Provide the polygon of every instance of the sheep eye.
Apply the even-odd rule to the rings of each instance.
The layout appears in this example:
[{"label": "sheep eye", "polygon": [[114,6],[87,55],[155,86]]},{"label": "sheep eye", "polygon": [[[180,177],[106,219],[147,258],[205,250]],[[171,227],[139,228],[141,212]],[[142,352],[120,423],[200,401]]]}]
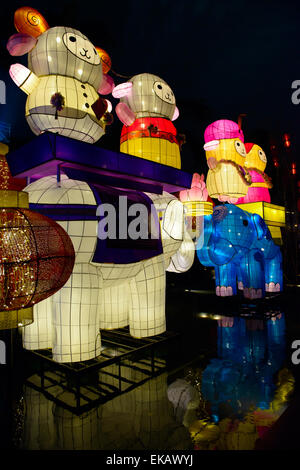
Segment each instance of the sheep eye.
[{"label": "sheep eye", "polygon": [[71,42],[76,42],[76,38],[74,36],[70,36],[69,39]]}]

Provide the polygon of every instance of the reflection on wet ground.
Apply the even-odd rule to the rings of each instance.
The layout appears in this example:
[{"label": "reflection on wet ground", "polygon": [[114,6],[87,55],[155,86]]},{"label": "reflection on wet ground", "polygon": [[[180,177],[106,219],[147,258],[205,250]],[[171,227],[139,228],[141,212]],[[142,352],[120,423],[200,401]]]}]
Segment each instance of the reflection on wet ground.
[{"label": "reflection on wet ground", "polygon": [[[196,449],[239,450],[253,450],[257,440],[262,437],[287,407],[288,399],[294,389],[294,378],[290,371],[283,366],[285,359],[285,314],[278,314],[268,319],[256,319],[235,317],[211,316],[217,323],[217,357],[212,357],[206,366],[190,368],[185,378],[178,378],[169,388],[169,394],[174,405],[176,412],[181,414],[184,425],[188,428]],[[198,318],[209,318],[207,314],[201,314]]]},{"label": "reflection on wet ground", "polygon": [[[23,449],[114,450],[179,450],[202,449],[231,450],[254,449],[258,440],[263,438],[286,409],[295,387],[295,380],[290,365],[290,343],[300,332],[300,323],[292,312],[294,305],[284,310],[282,305],[270,308],[258,314],[255,306],[247,305],[237,313],[222,315],[208,300],[206,306],[200,293],[168,292],[168,330],[182,333],[175,356],[172,349],[172,357],[166,357],[167,371],[132,390],[95,407],[79,416],[48,399],[40,392],[27,385],[23,386],[24,408],[24,423],[19,447]],[[124,372],[124,379],[139,381],[139,371],[129,367]],[[51,392],[59,398],[62,391],[58,385],[53,385]]]},{"label": "reflection on wet ground", "polygon": [[130,450],[161,449],[191,449],[192,445],[188,430],[175,420],[172,405],[167,398],[167,374],[165,373],[149,381],[132,391],[118,397],[83,414],[78,416],[46,399],[41,393],[25,385],[24,392],[26,415],[22,445],[22,449],[43,450],[47,449],[54,450],[60,449],[75,450],[115,450],[126,449]]}]

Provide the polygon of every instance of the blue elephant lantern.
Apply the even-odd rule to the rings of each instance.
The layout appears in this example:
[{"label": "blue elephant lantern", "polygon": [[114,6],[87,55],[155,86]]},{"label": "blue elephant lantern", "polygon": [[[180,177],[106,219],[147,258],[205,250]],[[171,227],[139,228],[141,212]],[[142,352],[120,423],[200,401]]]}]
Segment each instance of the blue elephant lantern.
[{"label": "blue elephant lantern", "polygon": [[227,204],[214,207],[213,214],[204,217],[204,235],[197,243],[197,254],[201,264],[208,267],[214,267],[215,271],[216,292],[217,296],[231,296],[237,294],[237,288],[243,291],[245,298],[262,298],[266,292],[278,292],[282,290],[283,283],[282,264],[282,255],[279,247],[273,241],[269,230],[263,219],[257,214],[251,214],[232,204]]}]

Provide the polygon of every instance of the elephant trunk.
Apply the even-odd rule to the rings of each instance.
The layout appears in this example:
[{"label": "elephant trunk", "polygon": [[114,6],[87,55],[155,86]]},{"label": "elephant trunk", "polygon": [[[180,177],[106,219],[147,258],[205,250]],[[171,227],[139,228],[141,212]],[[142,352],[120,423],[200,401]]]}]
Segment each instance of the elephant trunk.
[{"label": "elephant trunk", "polygon": [[185,230],[184,239],[180,246],[179,250],[171,257],[169,265],[167,269],[168,272],[173,272],[180,273],[188,271],[192,266],[194,261],[195,251],[195,245],[192,239],[187,231]]}]

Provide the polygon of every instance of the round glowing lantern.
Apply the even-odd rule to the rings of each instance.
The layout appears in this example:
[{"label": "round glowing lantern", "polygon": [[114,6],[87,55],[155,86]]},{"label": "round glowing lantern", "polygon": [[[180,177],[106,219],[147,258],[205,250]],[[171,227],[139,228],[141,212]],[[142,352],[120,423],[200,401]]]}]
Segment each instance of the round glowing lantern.
[{"label": "round glowing lantern", "polygon": [[120,102],[116,107],[116,112],[119,118],[124,125],[122,131],[120,143],[120,151],[132,155],[177,168],[181,168],[180,145],[176,129],[172,122],[179,116],[179,112],[177,108],[174,93],[166,82],[153,74],[143,73],[134,76],[127,83],[122,83],[115,87],[112,93],[115,98],[119,98]]},{"label": "round glowing lantern", "polygon": [[209,195],[213,198],[217,198],[221,201],[236,202],[238,198],[246,195],[251,182],[251,178],[245,167],[246,150],[243,142],[244,140],[243,134],[238,125],[232,121],[226,120],[221,120],[213,123],[207,127],[204,134],[205,142],[204,148],[206,152],[206,156],[209,169],[207,177],[207,187]]},{"label": "round glowing lantern", "polygon": [[81,32],[69,27],[54,27],[50,28],[42,16],[35,10],[25,6],[15,12],[15,24],[19,33],[10,37],[7,44],[7,49],[11,55],[20,56],[28,53],[28,68],[20,64],[13,64],[10,68],[10,75],[16,85],[28,95],[25,114],[28,123],[34,134],[38,135],[44,131],[48,131],[93,144],[105,133],[106,125],[110,124],[111,120],[104,117],[109,114],[107,101],[98,94],[109,94],[114,86],[113,79],[107,75],[103,75],[103,67],[108,72],[111,62],[107,53],[101,49],[101,55],[92,43]]},{"label": "round glowing lantern", "polygon": [[28,194],[23,192],[5,190],[0,192],[2,207],[0,211],[0,329],[24,326],[32,322],[32,306],[55,293],[65,284],[72,272],[74,261],[74,250],[71,240],[62,227],[50,219],[27,209],[28,203]]}]

